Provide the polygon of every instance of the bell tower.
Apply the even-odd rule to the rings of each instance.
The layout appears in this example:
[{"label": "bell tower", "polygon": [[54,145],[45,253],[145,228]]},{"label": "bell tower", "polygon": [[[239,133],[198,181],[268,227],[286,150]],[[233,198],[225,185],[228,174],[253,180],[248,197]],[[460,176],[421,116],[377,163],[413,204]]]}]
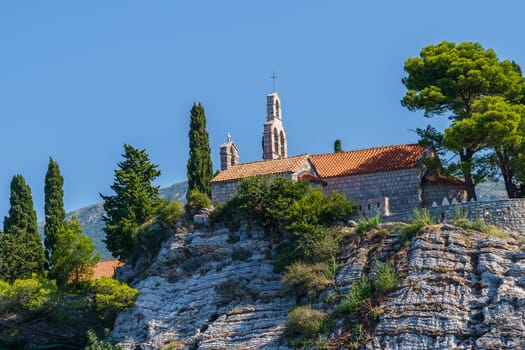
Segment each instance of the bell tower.
[{"label": "bell tower", "polygon": [[283,124],[282,118],[280,98],[276,91],[267,95],[267,116],[265,124],[264,122],[263,141],[263,160],[285,158],[287,157],[287,146],[286,135]]}]

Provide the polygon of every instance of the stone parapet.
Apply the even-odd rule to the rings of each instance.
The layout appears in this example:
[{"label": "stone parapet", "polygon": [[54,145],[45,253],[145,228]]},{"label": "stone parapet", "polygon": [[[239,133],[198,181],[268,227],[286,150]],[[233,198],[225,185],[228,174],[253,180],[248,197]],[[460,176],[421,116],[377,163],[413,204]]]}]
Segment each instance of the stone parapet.
[{"label": "stone parapet", "polygon": [[[525,234],[525,199],[505,199],[499,200],[461,203],[449,205],[444,205],[427,208],[431,216],[438,222],[452,220],[457,210],[461,210],[467,218],[471,220],[482,219],[487,223],[513,231],[518,233]],[[405,212],[383,217],[383,221],[389,222],[398,221],[407,222],[411,220],[413,214],[410,210]]]}]

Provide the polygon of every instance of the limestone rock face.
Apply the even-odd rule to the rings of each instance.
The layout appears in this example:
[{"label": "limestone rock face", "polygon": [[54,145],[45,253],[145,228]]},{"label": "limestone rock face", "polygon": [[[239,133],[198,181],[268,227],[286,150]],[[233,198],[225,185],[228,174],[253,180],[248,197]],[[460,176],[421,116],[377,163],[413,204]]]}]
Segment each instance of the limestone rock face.
[{"label": "limestone rock face", "polygon": [[213,232],[201,231],[174,236],[162,249],[157,260],[145,273],[146,277],[133,285],[140,293],[134,307],[118,316],[112,336],[126,349],[156,349],[173,345],[178,349],[288,349],[281,337],[285,324],[287,311],[295,304],[295,300],[283,296],[280,275],[274,273],[272,263],[268,259],[270,251],[269,243],[257,234],[232,237],[227,230]]},{"label": "limestone rock face", "polygon": [[509,238],[504,240],[471,231],[467,232],[457,227],[444,225],[428,228],[413,239],[408,255],[407,275],[402,284],[382,306],[383,313],[368,348],[381,349],[519,349],[525,348],[525,292],[523,281],[525,274],[525,254],[521,252],[516,240]]},{"label": "limestone rock face", "polygon": [[[395,224],[381,224],[379,233],[370,234],[382,241],[365,243],[363,239],[345,240],[337,259],[339,268],[335,276],[335,286],[322,293],[314,307],[328,313],[334,311],[333,296],[331,303],[325,302],[329,293],[340,301],[348,292],[350,285],[364,274],[373,279],[374,261],[390,261],[396,264],[401,279],[395,290],[381,297],[379,322],[369,329],[370,334],[361,344],[362,349],[525,349],[525,255],[522,238],[517,235],[501,238],[448,225],[438,225],[425,228],[415,235],[407,249],[399,243]],[[126,349],[156,349],[173,345],[178,349],[289,349],[283,336],[287,312],[295,305],[296,299],[284,296],[280,275],[273,272],[270,244],[258,233],[240,233],[235,236],[224,230],[209,232],[204,230],[175,236],[165,244],[157,259],[132,286],[139,289],[139,296],[134,307],[118,316],[112,336]],[[347,350],[351,325],[347,318],[336,320],[334,329],[325,341],[331,348]]]}]

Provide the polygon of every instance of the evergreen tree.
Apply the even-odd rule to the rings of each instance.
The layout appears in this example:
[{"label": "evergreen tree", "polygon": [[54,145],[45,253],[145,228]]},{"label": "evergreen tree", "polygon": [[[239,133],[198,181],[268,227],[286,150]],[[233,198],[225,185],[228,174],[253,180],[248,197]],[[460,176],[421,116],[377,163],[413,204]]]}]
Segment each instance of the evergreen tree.
[{"label": "evergreen tree", "polygon": [[204,107],[200,104],[193,104],[191,111],[191,115],[189,137],[189,159],[187,165],[188,191],[186,196],[188,200],[190,195],[194,189],[211,197],[211,186],[210,182],[212,178],[212,171],[211,152],[209,142],[208,133],[206,129],[206,120]]},{"label": "evergreen tree", "polygon": [[162,199],[158,197],[159,187],[152,185],[152,181],[161,174],[156,165],[151,163],[145,150],[138,150],[125,143],[124,161],[118,163],[119,169],[115,170],[114,182],[111,188],[116,194],[112,196],[107,196],[100,194],[105,203],[103,204],[106,214],[103,218],[106,236],[105,242],[108,249],[114,257],[124,260],[130,256],[138,239],[139,226],[151,220],[158,212],[162,204]]},{"label": "evergreen tree", "polygon": [[65,221],[55,230],[55,243],[53,246],[53,252],[51,259],[52,273],[56,280],[58,286],[63,286],[71,280],[74,284],[92,275],[94,267],[100,259],[100,254],[94,254],[95,247],[90,238],[82,234],[82,229],[77,218],[74,215],[69,223]]},{"label": "evergreen tree", "polygon": [[4,222],[4,229],[0,241],[0,276],[6,280],[11,282],[18,278],[30,278],[32,274],[43,275],[45,268],[45,255],[43,246],[37,230],[37,222],[36,213],[33,208],[33,202],[30,188],[21,175],[15,175],[12,180],[10,188],[11,193],[10,198],[10,205],[9,216],[5,217]]},{"label": "evergreen tree", "polygon": [[[488,96],[499,96],[508,104],[522,103],[525,84],[520,67],[515,63],[507,60],[501,61],[493,50],[483,48],[479,43],[465,42],[458,44],[451,42],[442,42],[437,45],[430,45],[422,49],[419,57],[413,57],[406,60],[404,68],[409,75],[401,80],[408,90],[400,103],[411,111],[423,110],[425,118],[440,115],[446,116],[452,123],[442,134],[430,125],[425,129],[417,129],[417,133],[421,136],[424,144],[436,144],[440,148],[453,152],[458,156],[458,162],[449,164],[449,170],[460,169],[467,191],[468,199],[476,199],[475,185],[486,177],[489,165],[482,154],[490,146],[486,143],[487,137],[475,130],[476,119],[480,116],[474,115],[476,104],[493,104],[483,100]],[[507,127],[512,130],[512,125]]]},{"label": "evergreen tree", "polygon": [[337,139],[336,141],[335,139],[334,146],[334,153],[342,152],[342,145],[341,140]]},{"label": "evergreen tree", "polygon": [[56,238],[58,229],[65,221],[66,217],[66,213],[64,209],[63,194],[63,184],[64,180],[62,176],[57,162],[50,158],[47,172],[45,178],[45,203],[44,207],[45,213],[45,225],[44,229],[45,239],[46,257],[49,265],[53,252],[55,243],[57,242]]}]

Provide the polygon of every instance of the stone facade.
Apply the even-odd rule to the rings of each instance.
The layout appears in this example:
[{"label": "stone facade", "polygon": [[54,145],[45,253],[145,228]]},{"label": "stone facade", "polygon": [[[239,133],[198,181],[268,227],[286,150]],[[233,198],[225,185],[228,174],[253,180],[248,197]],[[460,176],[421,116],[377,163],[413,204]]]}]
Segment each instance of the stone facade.
[{"label": "stone facade", "polygon": [[377,208],[384,208],[387,200],[388,202],[388,211],[383,215],[411,210],[420,206],[421,201],[420,178],[420,170],[417,168],[387,172],[355,175],[342,177],[324,178],[328,185],[324,188],[324,192],[328,194],[335,190],[337,192],[343,193],[358,204],[364,200],[376,199],[375,203],[366,203],[366,207],[358,207],[359,212],[366,216],[366,210],[371,210],[374,206]]},{"label": "stone facade", "polygon": [[212,183],[211,187],[212,193],[212,199],[214,203],[224,203],[233,197],[235,189],[237,185],[238,181],[227,181],[229,182]]}]

